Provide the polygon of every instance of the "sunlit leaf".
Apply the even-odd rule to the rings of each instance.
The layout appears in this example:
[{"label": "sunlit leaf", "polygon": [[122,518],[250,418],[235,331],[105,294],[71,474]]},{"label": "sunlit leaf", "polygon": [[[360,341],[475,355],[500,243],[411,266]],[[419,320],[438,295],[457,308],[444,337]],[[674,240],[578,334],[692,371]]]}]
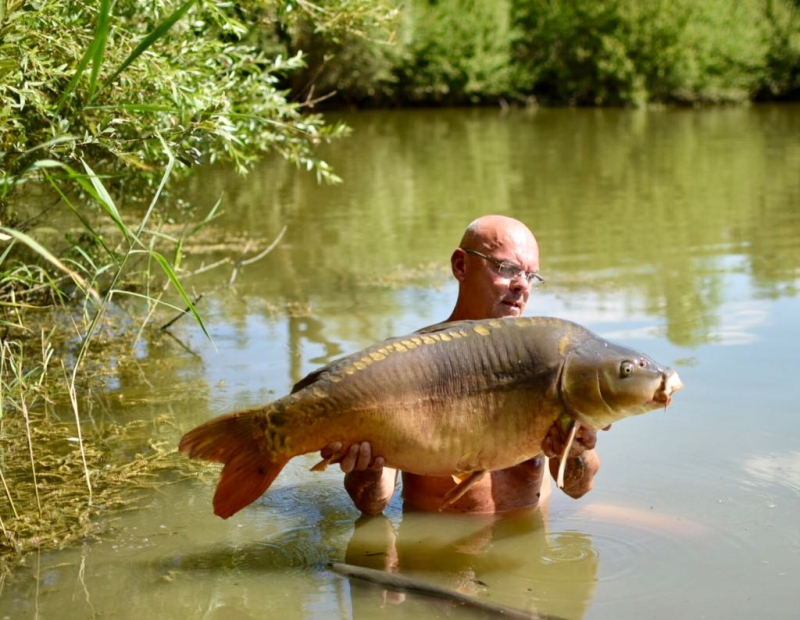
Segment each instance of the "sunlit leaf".
[{"label": "sunlit leaf", "polygon": [[159,253],[154,251],[150,254],[159,264],[167,277],[180,295],[186,303],[189,310],[192,314],[195,320],[200,326],[207,338],[211,341],[211,337],[194,304],[189,297],[169,263],[165,257]]},{"label": "sunlit leaf", "polygon": [[169,31],[176,22],[180,20],[197,0],[187,0],[143,39],[131,53],[114,72],[103,84],[104,87],[110,84],[142,54]]},{"label": "sunlit leaf", "polygon": [[20,231],[10,228],[4,226],[0,226],[0,231],[26,245],[32,250],[59,270],[68,275],[83,292],[88,297],[92,297],[99,305],[100,301],[100,297],[97,292],[90,288],[78,273],[70,269],[47,249],[31,237]]},{"label": "sunlit leaf", "polygon": [[108,38],[111,4],[111,0],[101,0],[94,40],[92,44],[93,50],[91,61],[92,67],[87,95],[89,100],[93,99],[96,88],[99,73],[104,60],[106,43]]}]

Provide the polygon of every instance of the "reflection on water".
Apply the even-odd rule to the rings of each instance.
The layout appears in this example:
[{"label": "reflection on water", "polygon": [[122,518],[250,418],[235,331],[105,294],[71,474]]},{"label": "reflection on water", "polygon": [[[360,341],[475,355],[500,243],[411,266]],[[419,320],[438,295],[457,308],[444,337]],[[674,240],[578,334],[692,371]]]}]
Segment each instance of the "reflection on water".
[{"label": "reflection on water", "polygon": [[[319,186],[295,174],[283,164],[270,161],[245,180],[212,170],[202,178],[202,194],[209,205],[221,195],[230,212],[226,221],[233,231],[256,231],[274,236],[285,223],[288,227],[284,248],[249,268],[238,287],[273,299],[307,300],[321,316],[351,310],[364,324],[358,332],[344,324],[336,335],[347,340],[355,333],[369,343],[385,334],[375,334],[375,322],[411,312],[404,288],[382,285],[382,276],[397,270],[444,264],[468,221],[487,212],[509,213],[528,222],[539,238],[549,288],[573,299],[585,294],[603,297],[594,303],[625,301],[627,308],[662,317],[669,340],[685,347],[707,342],[718,325],[718,311],[727,299],[725,278],[735,273],[760,296],[793,295],[800,262],[800,215],[795,207],[800,199],[800,146],[797,108],[761,107],[694,111],[542,110],[502,115],[493,110],[374,112],[344,115],[355,130],[355,138],[330,148],[326,155],[347,182],[337,187]],[[441,319],[423,315],[414,327]]]},{"label": "reflection on water", "polygon": [[362,522],[343,491],[340,472],[308,473],[314,455],[293,460],[267,495],[226,522],[211,514],[212,479],[170,485],[149,498],[146,509],[111,516],[112,535],[58,552],[30,556],[27,565],[0,583],[0,617],[265,618],[439,617],[451,611],[411,596],[397,597],[360,589],[326,569],[327,561],[373,562],[508,605],[579,619],[626,618],[740,617],[745,609],[763,618],[794,617],[800,552],[796,362],[800,331],[800,107],[764,107],[697,110],[540,110],[502,114],[494,110],[398,111],[343,115],[354,127],[354,138],[331,146],[326,154],[345,184],[328,188],[282,162],[266,161],[249,178],[212,168],[180,190],[207,210],[221,196],[225,214],[210,238],[189,247],[187,270],[264,248],[287,226],[282,242],[262,260],[240,268],[232,288],[229,270],[217,269],[192,277],[215,347],[188,320],[143,343],[103,394],[85,395],[93,425],[172,414],[181,430],[152,425],[169,440],[213,415],[273,400],[309,371],[343,354],[446,318],[456,297],[447,262],[467,223],[488,211],[509,214],[528,222],[540,241],[546,285],[533,294],[527,313],[568,318],[675,367],[686,385],[669,408],[619,423],[598,439],[602,465],[593,492],[576,502],[554,492],[548,514],[490,519],[404,514],[396,498],[385,520]]},{"label": "reflection on water", "polygon": [[744,482],[760,486],[759,483],[767,483],[773,485],[783,485],[795,491],[800,492],[800,450],[757,456],[753,456],[746,459],[743,464],[744,472],[748,475]]},{"label": "reflection on water", "polygon": [[[566,618],[582,618],[592,598],[597,576],[598,558],[589,537],[574,531],[550,533],[539,510],[498,516],[435,515],[405,512],[396,529],[391,521],[384,517],[358,519],[344,559],[349,563],[404,574],[466,594],[504,603],[520,610]],[[373,618],[383,606],[406,604],[409,596],[374,588],[359,588],[351,592],[352,618]],[[441,613],[446,613],[458,605],[441,601],[431,604]]]}]

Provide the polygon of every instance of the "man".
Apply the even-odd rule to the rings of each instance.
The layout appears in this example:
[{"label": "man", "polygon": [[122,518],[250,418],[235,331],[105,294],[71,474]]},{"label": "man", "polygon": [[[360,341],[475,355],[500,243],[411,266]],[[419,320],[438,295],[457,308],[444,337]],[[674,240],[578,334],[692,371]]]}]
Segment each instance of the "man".
[{"label": "man", "polygon": [[[452,273],[460,284],[454,309],[447,321],[516,317],[521,316],[527,304],[532,286],[539,280],[539,250],[535,237],[522,222],[505,216],[491,215],[479,218],[469,225],[451,258]],[[490,472],[445,510],[449,512],[492,513],[522,508],[535,508],[549,491],[549,481],[545,476],[545,454],[549,459],[549,468],[553,477],[557,475],[560,453],[568,438],[555,424],[542,444],[544,454],[505,470]],[[379,515],[388,504],[395,490],[398,471],[384,467],[384,458],[371,454],[371,445],[366,441],[345,447],[334,442],[322,450],[322,457],[340,462],[345,475],[345,487],[356,506],[366,515]],[[581,427],[569,455],[566,467],[564,492],[576,499],[591,490],[594,476],[599,468],[599,459],[595,450],[596,436],[594,431]],[[416,510],[439,511],[444,495],[456,484],[452,477],[431,477],[402,472],[404,507]]]}]

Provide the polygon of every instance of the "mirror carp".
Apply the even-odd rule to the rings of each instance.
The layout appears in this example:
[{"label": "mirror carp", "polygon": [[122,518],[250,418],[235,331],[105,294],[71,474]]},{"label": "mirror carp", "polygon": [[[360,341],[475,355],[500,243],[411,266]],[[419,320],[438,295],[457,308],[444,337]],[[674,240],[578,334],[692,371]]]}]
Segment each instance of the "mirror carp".
[{"label": "mirror carp", "polygon": [[[572,434],[562,456],[566,455],[579,424],[594,429],[670,404],[672,394],[684,386],[674,370],[662,367],[647,356],[603,339],[578,324],[548,316],[446,323],[376,344],[314,371],[296,385],[292,393],[265,406],[219,416],[184,434],[178,448],[190,457],[224,463],[213,501],[214,513],[226,519],[261,496],[292,457],[319,451],[332,442],[371,442],[373,454],[385,457],[386,466],[421,475],[456,476],[459,482],[444,504],[454,501],[487,471],[507,468],[537,456],[552,424],[572,425]],[[311,469],[325,469],[326,460]]]}]

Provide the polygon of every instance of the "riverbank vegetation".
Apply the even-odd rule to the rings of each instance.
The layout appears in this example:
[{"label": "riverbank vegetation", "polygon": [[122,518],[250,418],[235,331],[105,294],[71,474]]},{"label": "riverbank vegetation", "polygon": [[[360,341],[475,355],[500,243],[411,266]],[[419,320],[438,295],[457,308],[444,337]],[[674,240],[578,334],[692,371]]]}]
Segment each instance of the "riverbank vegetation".
[{"label": "riverbank vegetation", "polygon": [[62,0],[0,0],[0,425],[0,550],[3,556],[73,541],[100,507],[122,503],[101,493],[169,462],[171,452],[158,443],[141,447],[139,466],[100,466],[113,460],[121,425],[85,437],[80,426],[94,367],[113,373],[107,350],[128,348],[170,317],[188,313],[203,327],[182,261],[188,239],[211,226],[224,204],[201,214],[170,191],[172,183],[204,163],[224,162],[243,173],[257,160],[274,153],[330,184],[341,181],[317,152],[321,144],[346,137],[348,128],[328,121],[321,111],[334,106],[486,105],[619,105],[739,103],[769,99],[796,99],[800,91],[800,3],[795,0],[661,0],[496,0],[409,0],[245,0],[235,3],[188,0],[69,2]]},{"label": "riverbank vegetation", "polygon": [[[316,31],[333,37],[344,31],[357,32],[392,16],[392,12],[366,0],[344,3],[348,12],[343,24],[339,11],[318,13],[315,5],[247,2],[234,5],[193,0],[144,3],[132,0],[73,3],[60,0],[0,0],[0,331],[2,335],[0,369],[0,553],[4,561],[35,548],[58,546],[76,538],[95,514],[120,502],[109,500],[109,490],[134,482],[145,469],[123,464],[123,455],[107,437],[127,434],[95,427],[90,435],[83,433],[94,381],[112,380],[119,360],[130,356],[134,345],[169,320],[186,312],[204,327],[194,301],[182,285],[190,275],[182,269],[183,245],[217,217],[219,205],[202,214],[170,195],[169,184],[201,162],[225,161],[242,171],[266,153],[275,153],[329,183],[339,180],[315,152],[320,144],[346,135],[348,129],[309,111],[312,101],[290,100],[282,82],[303,64],[302,54],[286,55],[278,44],[280,30],[297,22],[314,23]],[[171,455],[158,443],[143,446],[139,462],[154,472]]]},{"label": "riverbank vegetation", "polygon": [[734,103],[772,99],[797,99],[800,94],[800,4],[795,0],[661,0],[657,2],[642,0],[498,0],[492,3],[475,0],[415,0],[402,5],[394,46],[377,46],[363,40],[330,41],[302,32],[287,40],[287,49],[308,51],[309,67],[293,77],[294,88],[317,75],[318,92],[337,92],[333,102],[360,106],[449,105],[481,104],[618,105]]}]

